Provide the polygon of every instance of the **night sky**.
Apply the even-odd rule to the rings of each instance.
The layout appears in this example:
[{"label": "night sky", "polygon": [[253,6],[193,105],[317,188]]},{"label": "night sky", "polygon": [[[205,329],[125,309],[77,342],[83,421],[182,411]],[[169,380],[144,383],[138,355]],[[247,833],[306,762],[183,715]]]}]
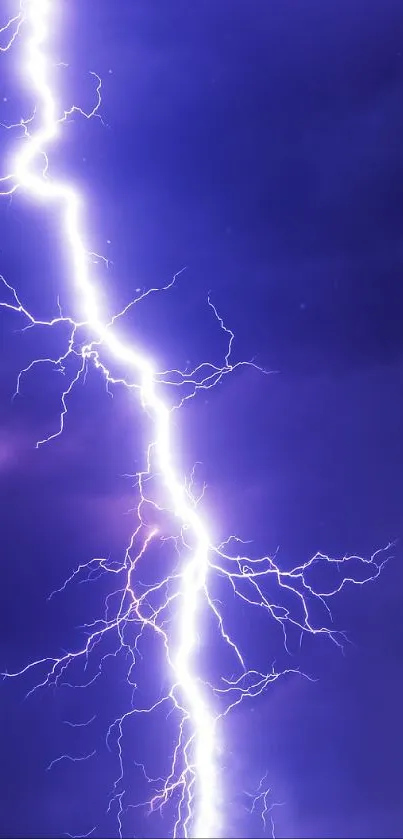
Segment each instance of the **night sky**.
[{"label": "night sky", "polygon": [[[94,87],[88,70],[103,77],[103,121],[69,121],[51,159],[52,172],[74,179],[88,203],[86,230],[93,249],[111,259],[109,270],[98,266],[103,294],[114,311],[142,289],[167,284],[174,273],[186,267],[172,291],[141,304],[128,322],[129,334],[166,368],[222,358],[225,344],[207,305],[207,292],[236,335],[235,358],[251,358],[274,373],[267,377],[245,368],[186,406],[176,421],[180,465],[187,472],[199,460],[208,486],[206,500],[219,538],[235,531],[263,551],[278,551],[278,564],[299,564],[316,552],[369,554],[397,539],[392,558],[375,584],[346,590],[332,603],[334,622],[351,640],[343,655],[332,643],[312,638],[291,661],[318,681],[291,676],[236,710],[227,727],[228,836],[263,836],[260,821],[247,815],[237,791],[253,789],[267,769],[274,800],[277,837],[399,837],[403,836],[402,762],[403,545],[403,290],[403,4],[398,0],[62,0],[54,52],[71,66],[58,76],[64,103],[92,107]],[[98,616],[108,587],[77,586],[47,603],[47,597],[78,565],[94,556],[120,556],[130,530],[134,491],[125,474],[141,456],[144,426],[122,392],[111,401],[96,375],[72,397],[64,437],[36,451],[34,442],[55,430],[60,402],[58,374],[38,370],[25,379],[22,396],[12,401],[18,371],[36,356],[54,352],[62,337],[43,330],[20,332],[24,319],[0,309],[0,483],[1,505],[0,669],[12,671],[35,659],[78,644],[81,624]],[[116,821],[105,813],[117,766],[103,739],[124,683],[119,667],[111,667],[101,689],[42,691],[23,701],[36,675],[2,683],[0,698],[1,744],[0,831],[1,837],[57,837],[97,829],[93,836],[116,836]],[[0,271],[38,317],[53,317],[58,293],[67,310],[72,301],[57,215],[20,196],[0,202]],[[31,113],[33,100],[20,79],[17,51],[0,57],[1,123],[14,122]],[[151,772],[159,773],[166,732],[161,721],[151,733],[139,729],[133,747],[134,761],[151,754]],[[168,825],[132,809],[124,836],[158,836]],[[257,637],[245,630],[247,652],[272,650],[269,623]],[[46,772],[47,765],[65,751],[81,755],[95,749],[98,755],[84,763],[61,762]],[[1,175],[16,137],[0,129]],[[144,800],[147,789],[133,764],[132,800]],[[88,719],[97,713],[92,729],[73,729],[62,721]],[[161,664],[150,656],[149,673]],[[14,5],[7,0],[1,23]]]}]

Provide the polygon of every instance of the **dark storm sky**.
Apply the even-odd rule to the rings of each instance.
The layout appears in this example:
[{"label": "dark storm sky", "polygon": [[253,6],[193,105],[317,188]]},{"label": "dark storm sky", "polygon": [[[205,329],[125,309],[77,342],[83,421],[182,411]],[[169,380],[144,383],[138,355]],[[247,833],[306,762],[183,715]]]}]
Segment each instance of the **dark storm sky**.
[{"label": "dark storm sky", "polygon": [[[403,6],[400,0],[199,0],[120,0],[64,0],[64,26],[58,41],[60,58],[71,63],[64,94],[88,105],[93,91],[86,71],[95,70],[104,78],[104,127],[98,122],[66,125],[63,146],[53,159],[54,171],[68,173],[83,190],[91,208],[87,225],[93,247],[114,262],[101,282],[116,307],[132,297],[135,289],[163,284],[178,270],[187,266],[172,294],[148,304],[130,327],[165,367],[199,361],[207,350],[218,355],[224,348],[205,303],[208,291],[237,336],[236,356],[252,358],[277,373],[266,378],[245,370],[185,410],[178,425],[185,467],[201,459],[219,535],[235,531],[267,550],[279,549],[279,561],[300,563],[316,551],[368,553],[403,535],[403,328],[402,264],[403,260]],[[256,784],[267,768],[275,799],[286,803],[275,811],[278,837],[400,837],[403,833],[403,806],[401,798],[403,606],[402,541],[378,583],[344,593],[334,605],[335,625],[347,631],[352,642],[344,657],[329,645],[312,643],[303,650],[301,664],[318,682],[290,678],[235,714],[228,730],[229,767],[241,789]],[[2,537],[0,669],[20,667],[33,657],[55,653],[76,641],[75,627],[100,609],[99,595],[75,591],[47,606],[46,597],[80,561],[119,551],[127,535],[131,488],[120,478],[132,456],[131,418],[121,397],[112,405],[92,382],[74,399],[64,439],[36,453],[34,442],[53,429],[58,406],[56,386],[47,374],[25,382],[24,397],[11,403],[16,374],[38,352],[49,351],[48,336],[15,333],[22,321],[0,311],[0,467]],[[48,763],[65,750],[85,751],[89,744],[61,722],[73,708],[76,718],[93,715],[92,695],[41,694],[21,704],[30,681],[4,685],[1,706],[2,748],[0,836],[62,836],[65,831],[84,833],[97,823],[100,837],[112,828],[103,813],[116,766],[103,750],[97,764],[60,765],[45,773]],[[17,199],[0,206],[0,271],[39,314],[50,315],[58,292],[67,306],[69,298],[55,221],[32,204]],[[1,122],[18,120],[31,108],[10,56],[0,58]],[[251,836],[261,828],[231,805],[232,835]],[[10,134],[0,133],[1,159],[8,154]],[[105,689],[104,706],[113,706],[114,680]],[[133,832],[145,830],[134,810]],[[260,653],[269,641],[261,635]]]}]

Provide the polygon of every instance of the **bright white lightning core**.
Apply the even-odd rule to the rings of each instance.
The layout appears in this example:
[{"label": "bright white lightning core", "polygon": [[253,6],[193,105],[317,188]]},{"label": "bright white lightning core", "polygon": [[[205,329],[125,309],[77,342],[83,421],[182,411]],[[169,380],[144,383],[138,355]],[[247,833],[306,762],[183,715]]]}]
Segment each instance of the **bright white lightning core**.
[{"label": "bright white lightning core", "polygon": [[[28,326],[65,324],[70,330],[65,353],[57,358],[36,358],[18,377],[17,394],[25,374],[38,364],[50,365],[66,374],[67,359],[76,365],[62,394],[60,420],[54,432],[36,444],[48,443],[63,432],[69,397],[79,378],[84,378],[91,363],[103,374],[108,388],[120,386],[135,391],[152,427],[145,469],[137,475],[138,491],[137,524],[120,565],[105,559],[92,560],[85,566],[80,566],[64,585],[83,574],[93,579],[104,573],[120,581],[107,600],[105,617],[88,626],[86,643],[80,649],[28,664],[15,676],[37,667],[45,667],[45,676],[38,686],[57,683],[72,663],[83,661],[106,639],[117,638],[117,649],[129,656],[128,680],[131,685],[141,642],[149,631],[162,643],[171,684],[169,692],[146,708],[133,705],[109,727],[108,739],[115,733],[120,772],[109,803],[117,802],[118,835],[123,836],[123,817],[127,811],[123,740],[125,725],[133,715],[173,710],[177,720],[177,741],[172,753],[169,773],[149,798],[152,811],[170,804],[174,809],[172,836],[215,838],[227,830],[225,796],[221,789],[218,754],[218,724],[235,705],[262,692],[282,674],[273,667],[248,670],[242,650],[242,627],[237,641],[226,628],[225,610],[211,592],[218,578],[235,600],[265,614],[283,631],[285,644],[287,625],[294,625],[301,633],[326,634],[338,644],[338,635],[310,616],[313,602],[328,609],[327,600],[349,582],[361,584],[378,576],[384,562],[377,553],[368,559],[347,556],[336,560],[319,553],[291,570],[282,571],[272,557],[248,557],[239,554],[241,540],[232,537],[220,545],[214,545],[190,481],[180,478],[171,431],[171,413],[199,391],[209,389],[244,362],[231,363],[234,334],[226,327],[209,299],[209,306],[228,340],[228,351],[221,366],[206,361],[191,371],[157,371],[148,356],[119,337],[117,325],[131,307],[158,289],[148,290],[113,318],[101,311],[93,268],[93,256],[82,232],[85,228],[82,199],[72,184],[51,178],[48,156],[67,118],[75,114],[89,118],[99,114],[101,82],[95,74],[97,99],[94,109],[88,114],[78,107],[63,111],[52,86],[52,36],[62,5],[55,0],[23,0],[15,14],[0,30],[0,51],[6,52],[19,40],[23,73],[36,97],[34,116],[10,127],[22,131],[9,174],[2,178],[3,196],[22,190],[34,199],[59,208],[61,233],[68,253],[70,282],[74,291],[79,319],[61,313],[49,322],[38,319],[24,306],[16,289],[1,277],[5,298],[0,305],[23,316]],[[158,517],[168,513],[177,523],[170,538],[175,566],[170,573],[146,588],[137,585],[137,576],[151,544],[168,540],[146,522],[145,510],[151,506]],[[233,658],[231,674],[210,685],[196,669],[202,610],[214,617],[220,642],[227,646]],[[324,592],[310,580],[310,571],[320,563],[348,571]],[[296,609],[274,602],[267,586],[269,579],[285,597],[286,605],[292,596]],[[256,807],[261,799],[263,820],[269,810],[267,794],[259,789],[253,800]],[[179,395],[172,408],[161,397],[161,387]],[[157,480],[157,497],[149,488]],[[115,374],[113,364],[125,373]],[[100,657],[100,674],[106,654]],[[118,592],[118,605],[112,606]]]}]

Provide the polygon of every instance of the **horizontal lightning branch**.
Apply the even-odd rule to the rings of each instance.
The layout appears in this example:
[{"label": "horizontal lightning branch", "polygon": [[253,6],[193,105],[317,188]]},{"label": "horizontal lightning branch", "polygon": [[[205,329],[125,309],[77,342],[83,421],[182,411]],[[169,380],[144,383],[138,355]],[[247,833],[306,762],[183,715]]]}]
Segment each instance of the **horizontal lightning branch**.
[{"label": "horizontal lightning branch", "polygon": [[[15,15],[0,30],[0,52],[8,52],[19,39],[24,72],[37,100],[32,116],[6,128],[20,133],[10,171],[1,180],[3,196],[20,190],[40,203],[58,207],[61,233],[68,251],[70,283],[79,317],[64,314],[59,307],[54,319],[43,320],[25,306],[20,292],[1,276],[1,307],[20,317],[23,329],[64,327],[65,349],[58,357],[35,358],[18,375],[15,396],[21,394],[26,376],[39,366],[61,373],[60,411],[52,431],[37,442],[38,447],[57,439],[65,430],[71,393],[92,366],[103,376],[107,390],[126,389],[129,400],[133,395],[148,417],[150,435],[144,469],[136,475],[137,490],[136,525],[121,561],[97,558],[79,566],[52,597],[64,591],[69,583],[112,580],[103,615],[83,627],[84,641],[78,648],[31,662],[8,678],[38,670],[41,674],[30,692],[47,685],[65,684],[71,670],[75,686],[87,686],[101,677],[111,655],[123,661],[132,698],[127,710],[112,722],[106,733],[107,746],[116,750],[119,769],[108,807],[116,811],[119,835],[123,837],[123,820],[130,807],[124,743],[125,732],[130,720],[141,715],[172,715],[176,725],[176,741],[169,756],[169,769],[163,778],[151,778],[145,766],[130,760],[150,786],[147,806],[151,812],[170,806],[173,837],[216,837],[225,832],[226,805],[219,774],[220,722],[237,704],[260,695],[282,675],[299,672],[298,668],[278,669],[268,660],[258,670],[247,661],[241,620],[234,632],[222,597],[235,604],[267,617],[267,627],[281,632],[286,650],[290,631],[303,635],[324,635],[341,647],[345,636],[332,629],[328,602],[349,583],[360,585],[377,578],[386,560],[389,547],[367,559],[355,556],[333,559],[321,553],[289,570],[281,569],[275,557],[246,555],[245,543],[234,536],[216,546],[201,511],[203,492],[197,496],[195,474],[187,481],[177,467],[171,415],[199,392],[211,389],[242,365],[261,370],[252,362],[232,362],[234,336],[208,297],[212,316],[228,342],[222,364],[206,361],[191,370],[158,370],[144,351],[122,339],[118,329],[131,308],[144,302],[151,294],[167,293],[178,279],[178,273],[165,287],[144,291],[113,317],[101,311],[94,269],[101,258],[89,249],[83,233],[83,200],[71,183],[52,178],[48,155],[67,118],[79,116],[89,119],[100,117],[101,79],[94,73],[95,105],[89,113],[78,107],[63,110],[52,87],[52,42],[56,0],[23,0]],[[136,670],[150,636],[162,647],[169,689],[146,705],[136,703]],[[213,681],[204,677],[197,667],[200,638],[207,615],[215,628],[218,643],[231,661],[230,670]],[[141,575],[153,552],[165,550],[170,547],[169,569],[152,583],[143,584]],[[272,819],[269,792],[263,779],[255,794],[246,793],[252,810],[260,810],[264,826]],[[322,565],[328,569],[336,584],[314,584]],[[96,755],[95,751],[79,756],[63,755],[55,760],[86,761]],[[150,527],[148,512],[152,508],[156,524]],[[89,658],[95,659],[95,666],[89,675]],[[171,536],[166,537],[166,521],[170,522]]]}]

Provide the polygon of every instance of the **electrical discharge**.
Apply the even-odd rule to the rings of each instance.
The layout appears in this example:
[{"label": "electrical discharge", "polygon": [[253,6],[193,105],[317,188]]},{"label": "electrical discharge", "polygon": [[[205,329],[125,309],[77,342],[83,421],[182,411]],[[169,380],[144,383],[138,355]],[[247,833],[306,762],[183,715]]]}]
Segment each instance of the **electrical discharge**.
[{"label": "electrical discharge", "polygon": [[[55,34],[59,35],[63,4],[58,0],[22,0],[12,17],[0,27],[0,52],[18,49],[21,74],[35,99],[34,113],[7,129],[19,132],[9,170],[0,180],[3,197],[20,192],[55,212],[68,261],[68,277],[76,311],[65,315],[60,306],[52,320],[41,320],[25,307],[20,291],[1,276],[3,296],[0,306],[20,315],[27,328],[64,326],[68,333],[65,350],[59,357],[35,358],[18,376],[16,394],[20,393],[25,375],[39,365],[63,373],[66,385],[60,397],[60,414],[52,433],[37,441],[37,447],[50,444],[64,432],[71,392],[93,367],[104,377],[107,390],[126,388],[128,399],[136,398],[149,424],[149,440],[144,469],[136,474],[136,524],[121,562],[98,558],[76,568],[60,590],[72,581],[110,576],[113,583],[103,616],[88,626],[82,647],[29,663],[9,678],[37,669],[46,672],[33,689],[55,684],[80,662],[85,668],[90,656],[99,655],[96,677],[100,676],[112,643],[127,665],[127,683],[133,687],[133,702],[107,731],[107,743],[114,741],[120,769],[108,805],[116,808],[119,836],[124,836],[124,818],[130,809],[125,768],[125,728],[133,716],[171,713],[176,725],[176,741],[169,757],[169,769],[163,780],[149,778],[146,766],[140,764],[152,790],[147,805],[151,811],[169,809],[172,836],[212,839],[230,831],[226,793],[220,771],[220,758],[225,747],[219,729],[226,715],[241,702],[260,695],[283,674],[300,671],[296,667],[279,671],[271,665],[257,669],[246,663],[241,620],[237,625],[237,637],[228,629],[222,600],[214,595],[216,583],[240,609],[257,610],[282,631],[285,647],[290,626],[301,634],[322,634],[341,646],[343,637],[312,616],[313,605],[330,614],[327,601],[349,583],[362,584],[377,577],[385,561],[382,551],[367,559],[349,555],[336,560],[320,553],[291,569],[282,570],[273,556],[246,556],[244,541],[233,536],[220,544],[214,544],[209,523],[201,511],[203,494],[195,491],[194,472],[188,480],[180,474],[171,417],[189,399],[213,387],[241,366],[257,367],[251,362],[232,362],[234,333],[227,327],[210,298],[207,305],[227,340],[227,351],[221,365],[206,361],[191,370],[158,370],[146,351],[123,338],[119,328],[130,309],[153,293],[169,291],[179,275],[163,288],[145,290],[114,316],[104,311],[94,271],[95,256],[85,234],[85,201],[73,183],[52,176],[50,156],[68,118],[98,118],[101,101],[101,78],[93,72],[95,106],[89,113],[78,106],[63,110],[53,83],[55,66],[62,65],[53,53]],[[151,634],[161,646],[170,689],[145,707],[136,705],[135,673],[143,642]],[[198,653],[206,615],[214,622],[218,645],[223,644],[232,658],[231,669],[212,683],[198,670]],[[140,581],[140,572],[153,550],[168,544],[172,555],[170,571],[145,587]],[[320,565],[337,569],[337,583],[322,591],[313,581],[313,570]],[[260,806],[263,823],[271,815],[263,779],[251,806]],[[152,526],[147,511],[155,513]],[[153,522],[164,519],[163,528]],[[172,531],[167,537],[167,520]],[[106,641],[108,652],[101,652]]]}]

